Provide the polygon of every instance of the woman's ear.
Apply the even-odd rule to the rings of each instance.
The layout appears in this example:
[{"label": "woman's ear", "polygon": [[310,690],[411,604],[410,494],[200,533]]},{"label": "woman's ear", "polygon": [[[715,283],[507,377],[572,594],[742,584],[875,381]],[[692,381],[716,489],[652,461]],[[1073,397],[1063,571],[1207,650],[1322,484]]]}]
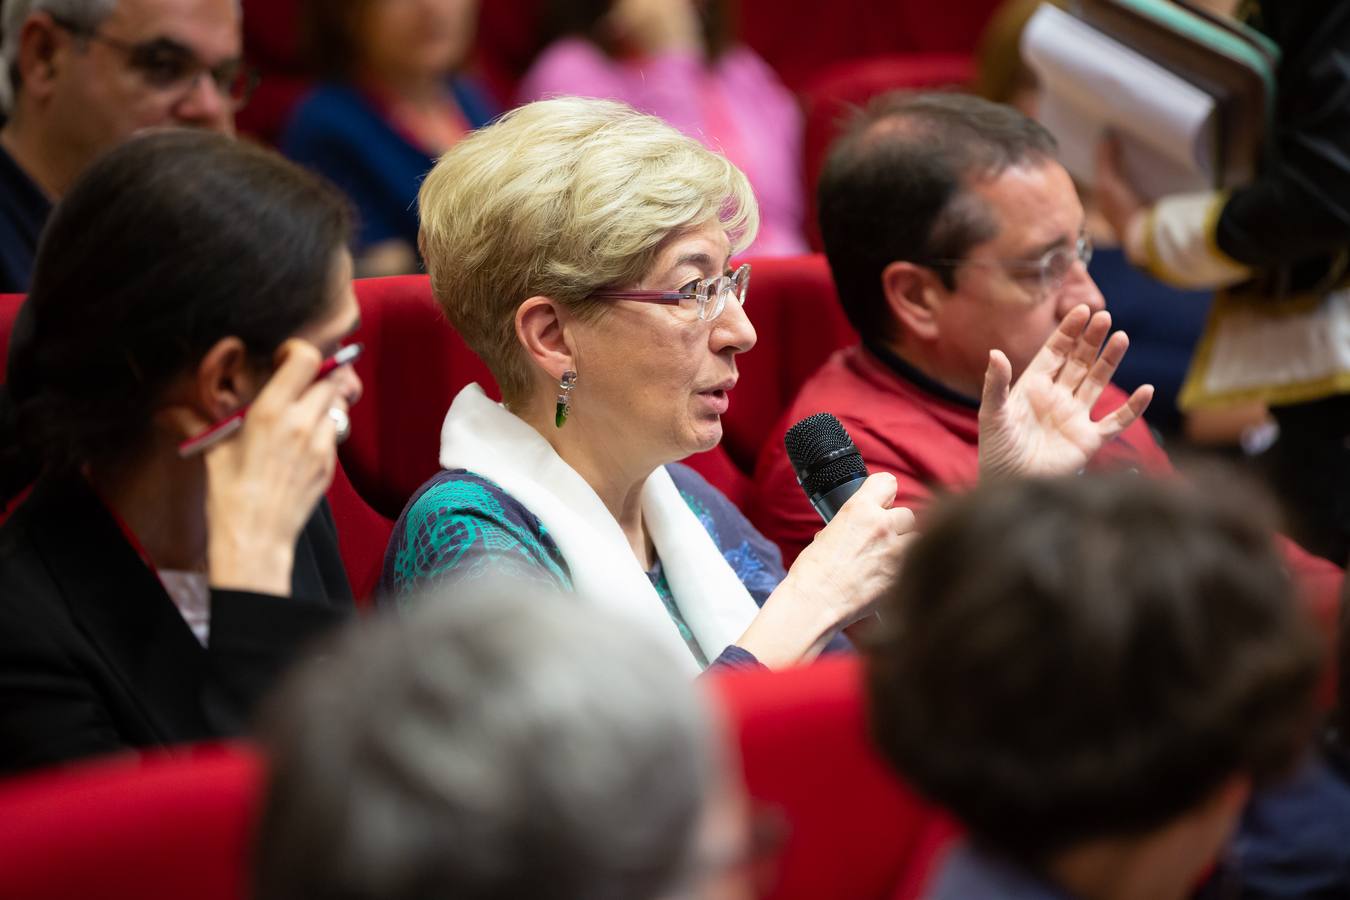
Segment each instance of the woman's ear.
[{"label": "woman's ear", "polygon": [[567,325],[570,319],[567,309],[553,299],[542,296],[534,296],[524,301],[516,310],[515,321],[516,333],[527,355],[537,367],[549,375],[552,380],[559,381],[565,371],[576,371],[575,353],[568,338]]},{"label": "woman's ear", "polygon": [[882,272],[883,291],[893,320],[897,326],[894,333],[910,335],[920,340],[933,341],[939,337],[936,315],[947,293],[941,281],[932,269],[909,262],[896,261],[889,264]]},{"label": "woman's ear", "polygon": [[156,416],[157,420],[180,440],[195,436],[216,422],[236,412],[255,397],[266,377],[251,365],[244,343],[237,336],[222,339],[210,348],[194,369],[175,381]]},{"label": "woman's ear", "polygon": [[235,336],[221,339],[207,351],[197,367],[192,388],[195,402],[215,421],[234,413],[251,401],[261,389],[266,377],[253,367],[243,341]]}]

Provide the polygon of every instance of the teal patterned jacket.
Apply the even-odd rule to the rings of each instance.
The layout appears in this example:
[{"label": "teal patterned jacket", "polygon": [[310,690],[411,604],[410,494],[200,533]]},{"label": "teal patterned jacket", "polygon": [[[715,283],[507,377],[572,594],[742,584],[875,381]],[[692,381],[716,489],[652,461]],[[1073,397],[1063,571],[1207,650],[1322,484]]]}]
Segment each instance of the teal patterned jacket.
[{"label": "teal patterned jacket", "polygon": [[[495,482],[463,469],[441,471],[420,488],[396,522],[385,558],[379,595],[382,603],[396,603],[430,588],[454,584],[457,589],[485,577],[511,577],[555,591],[571,592],[574,586],[566,562],[543,523]],[[778,547],[758,532],[728,499],[689,467],[674,463],[666,468],[680,493],[757,604],[762,605],[785,575]],[[709,665],[681,616],[659,561],[646,573],[694,656],[705,666]],[[753,656],[735,646],[714,662],[726,665],[753,664]]]}]

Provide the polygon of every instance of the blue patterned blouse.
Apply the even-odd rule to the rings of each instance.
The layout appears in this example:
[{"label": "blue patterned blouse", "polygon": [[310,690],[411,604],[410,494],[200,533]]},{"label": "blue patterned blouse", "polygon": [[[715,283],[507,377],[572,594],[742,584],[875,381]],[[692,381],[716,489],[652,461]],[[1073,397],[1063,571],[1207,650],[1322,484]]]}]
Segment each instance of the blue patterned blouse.
[{"label": "blue patterned blouse", "polygon": [[[542,522],[496,483],[463,469],[443,470],[420,488],[396,522],[385,558],[379,595],[384,602],[397,602],[414,592],[452,581],[457,584],[490,575],[495,578],[504,575],[538,583],[542,587],[569,592],[573,589],[568,565]],[[674,484],[756,603],[761,606],[785,576],[779,548],[759,533],[729,500],[688,466],[673,464],[667,467]],[[705,667],[709,664],[680,613],[658,559],[647,574],[692,653]],[[757,664],[750,653],[732,646],[712,663],[719,666],[740,666]]]}]

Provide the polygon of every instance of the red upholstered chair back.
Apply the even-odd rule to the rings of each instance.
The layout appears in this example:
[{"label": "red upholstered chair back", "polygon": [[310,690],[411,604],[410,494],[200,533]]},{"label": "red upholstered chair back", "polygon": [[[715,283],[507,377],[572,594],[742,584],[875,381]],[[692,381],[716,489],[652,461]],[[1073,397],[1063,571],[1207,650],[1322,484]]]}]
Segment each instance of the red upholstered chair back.
[{"label": "red upholstered chair back", "polygon": [[766,896],[775,900],[816,900],[820,898],[917,898],[936,856],[946,847],[957,830],[945,814],[916,795],[896,777],[874,751],[867,735],[859,662],[855,656],[822,661],[813,666],[773,673],[761,671],[718,676],[714,682],[739,750],[747,788],[756,808],[779,813],[788,828],[774,886]]},{"label": "red upholstered chair back", "polygon": [[[31,900],[65,900],[89,897],[104,900],[243,900],[247,896],[249,847],[264,782],[263,764],[257,752],[243,745],[206,745],[175,754],[127,755],[0,781],[0,895]],[[948,845],[955,828],[941,812],[918,799],[875,755],[867,741],[856,659],[835,659],[813,667],[778,673],[756,672],[721,676],[714,681],[714,696],[724,708],[734,745],[738,746],[749,794],[759,806],[777,809],[788,827],[776,885],[763,896],[772,900],[885,900],[915,900],[937,855]]]},{"label": "red upholstered chair back", "polygon": [[724,445],[729,458],[742,472],[753,473],[762,442],[774,434],[774,427],[802,385],[834,351],[859,340],[842,312],[825,257],[818,255],[750,260],[752,272],[746,311],[757,331],[757,346],[736,358],[741,378],[731,397],[730,409],[724,417]]},{"label": "red upholstered chair back", "polygon": [[416,489],[438,470],[439,431],[452,398],[468,383],[479,382],[494,398],[500,398],[489,370],[454,331],[434,301],[426,275],[356,280],[355,287],[361,310],[361,328],[352,338],[365,344],[365,352],[355,367],[364,384],[364,398],[352,409],[352,434],[340,452],[346,469],[357,491],[381,514],[395,519]]},{"label": "red upholstered chair back", "polygon": [[235,117],[239,131],[269,144],[276,144],[296,104],[313,87],[313,79],[301,57],[300,49],[299,0],[242,0],[244,49],[249,62],[258,68],[262,78],[252,99]]},{"label": "red upholstered chair back", "polygon": [[105,900],[242,900],[249,894],[246,863],[262,777],[261,763],[253,751],[229,744],[197,748],[184,755],[125,756],[17,778],[0,783],[0,895],[27,900],[71,900],[78,897]]},{"label": "red upholstered chair back", "polygon": [[894,0],[882,4],[871,0],[837,0],[826,7],[817,0],[739,0],[741,40],[759,52],[791,88],[802,89],[813,76],[832,64],[886,54],[909,53],[949,53],[968,54],[973,52],[986,22],[1002,0],[947,0],[937,3],[926,0]]},{"label": "red upholstered chair back", "polygon": [[805,116],[803,172],[807,202],[807,235],[812,248],[822,249],[817,213],[816,190],[822,168],[831,146],[854,111],[861,108],[874,97],[896,90],[929,90],[968,87],[974,76],[974,62],[966,53],[910,53],[886,55],[837,63],[813,75],[802,88],[801,94]]},{"label": "red upholstered chair back", "polygon": [[[10,339],[15,319],[25,296],[21,294],[0,294],[0,384],[4,383],[7,377],[7,365]],[[4,522],[12,508],[17,505],[21,498],[17,498],[8,505],[0,504],[0,525]]]},{"label": "red upholstered chair back", "polygon": [[24,294],[0,294],[0,384],[4,381],[8,357],[10,336],[13,328],[14,322],[24,298]]}]

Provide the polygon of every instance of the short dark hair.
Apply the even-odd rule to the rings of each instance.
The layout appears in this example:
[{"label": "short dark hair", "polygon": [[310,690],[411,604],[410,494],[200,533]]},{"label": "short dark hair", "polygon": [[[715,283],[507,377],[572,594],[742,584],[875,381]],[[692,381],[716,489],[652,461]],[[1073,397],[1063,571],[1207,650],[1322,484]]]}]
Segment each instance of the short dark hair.
[{"label": "short dark hair", "polygon": [[1092,838],[1146,833],[1191,810],[1234,774],[1249,774],[1257,784],[1284,772],[1305,745],[1316,717],[1314,691],[1321,664],[1320,646],[1306,612],[1298,607],[1269,529],[1251,516],[1251,506],[1172,481],[1162,484],[1133,474],[1000,484],[979,489],[936,510],[909,555],[899,585],[880,612],[886,628],[866,657],[872,733],[888,758],[918,789],[954,812],[986,846],[1027,864],[1041,867],[1055,854]]},{"label": "short dark hair", "polygon": [[347,203],[333,188],[271,151],[210,132],[177,130],[139,136],[109,151],[86,170],[54,210],[40,240],[30,292],[15,324],[5,388],[0,393],[0,495],[9,498],[44,470],[67,471],[85,463],[109,461],[136,451],[149,431],[152,410],[171,380],[193,367],[220,338],[237,335],[260,366],[269,365],[279,344],[328,310],[337,253],[347,245],[350,219]]},{"label": "short dark hair", "polygon": [[[825,250],[846,316],[865,340],[890,339],[895,333],[881,284],[882,271],[892,262],[963,258],[971,247],[994,236],[996,227],[982,202],[967,190],[972,181],[996,176],[1009,167],[1055,158],[1056,143],[1048,131],[1013,108],[967,95],[949,92],[912,93],[896,92],[876,98],[855,117],[828,155],[817,189],[819,220]],[[949,269],[939,273],[949,288],[955,286]]]}]

